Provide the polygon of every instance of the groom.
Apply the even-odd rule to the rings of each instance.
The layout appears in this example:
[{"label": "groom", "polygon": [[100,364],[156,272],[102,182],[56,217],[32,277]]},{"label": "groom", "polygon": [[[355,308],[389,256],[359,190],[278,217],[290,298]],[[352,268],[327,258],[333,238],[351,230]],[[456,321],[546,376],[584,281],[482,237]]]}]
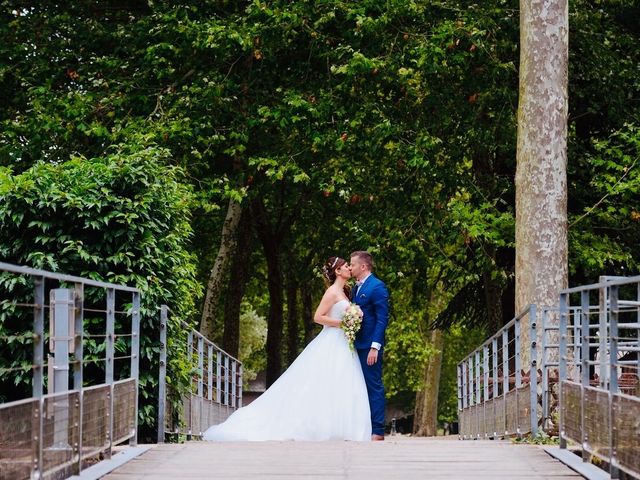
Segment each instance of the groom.
[{"label": "groom", "polygon": [[388,322],[389,310],[388,292],[384,283],[373,275],[373,258],[367,251],[356,251],[351,254],[350,262],[352,275],[356,278],[357,282],[351,293],[352,301],[361,307],[363,314],[363,319],[361,327],[355,338],[355,344],[362,368],[367,388],[371,412],[372,432],[372,440],[384,440],[385,393],[382,381],[382,361],[386,327]]}]

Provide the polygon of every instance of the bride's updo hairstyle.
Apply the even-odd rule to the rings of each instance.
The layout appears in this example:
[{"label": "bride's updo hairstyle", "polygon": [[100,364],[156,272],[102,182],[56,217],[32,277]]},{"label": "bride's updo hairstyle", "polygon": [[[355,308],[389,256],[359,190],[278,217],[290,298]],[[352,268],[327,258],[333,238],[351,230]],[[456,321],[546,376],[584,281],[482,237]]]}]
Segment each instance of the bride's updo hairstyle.
[{"label": "bride's updo hairstyle", "polygon": [[327,287],[334,283],[337,277],[335,271],[342,266],[346,264],[346,260],[339,257],[333,256],[328,259],[324,264],[322,268],[323,276],[327,285]]},{"label": "bride's updo hairstyle", "polygon": [[[325,282],[327,288],[335,282],[337,276],[335,270],[347,264],[346,260],[340,257],[332,256],[325,262],[322,268],[322,271]],[[345,285],[344,290],[347,297],[349,297],[350,293],[350,289],[348,285]]]}]

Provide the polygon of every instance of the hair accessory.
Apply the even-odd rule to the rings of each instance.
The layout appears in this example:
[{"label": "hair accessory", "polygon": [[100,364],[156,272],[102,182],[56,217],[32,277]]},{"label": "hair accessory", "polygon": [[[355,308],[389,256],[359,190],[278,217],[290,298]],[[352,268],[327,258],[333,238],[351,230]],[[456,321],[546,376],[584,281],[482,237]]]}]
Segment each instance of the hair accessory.
[{"label": "hair accessory", "polygon": [[339,257],[336,257],[331,267],[331,269],[333,269],[337,263],[337,262],[339,259]]}]

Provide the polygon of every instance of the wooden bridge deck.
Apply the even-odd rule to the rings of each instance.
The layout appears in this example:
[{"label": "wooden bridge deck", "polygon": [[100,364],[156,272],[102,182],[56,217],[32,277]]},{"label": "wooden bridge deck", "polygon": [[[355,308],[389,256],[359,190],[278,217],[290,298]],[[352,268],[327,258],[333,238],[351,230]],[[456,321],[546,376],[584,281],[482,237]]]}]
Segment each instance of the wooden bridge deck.
[{"label": "wooden bridge deck", "polygon": [[383,442],[368,443],[344,442],[277,442],[217,443],[195,442],[159,445],[103,477],[108,480],[165,479],[305,479],[399,479],[403,480],[424,479],[577,479],[579,475],[547,454],[539,446],[516,444],[506,441],[460,441],[451,437],[417,438],[394,436]]}]

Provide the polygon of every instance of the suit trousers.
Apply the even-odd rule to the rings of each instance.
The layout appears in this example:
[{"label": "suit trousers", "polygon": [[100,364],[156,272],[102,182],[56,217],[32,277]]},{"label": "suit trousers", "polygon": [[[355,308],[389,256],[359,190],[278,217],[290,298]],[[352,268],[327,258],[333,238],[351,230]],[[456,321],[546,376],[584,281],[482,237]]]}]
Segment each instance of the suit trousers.
[{"label": "suit trousers", "polygon": [[370,349],[357,349],[358,356],[361,364],[367,389],[371,413],[372,434],[384,435],[385,415],[385,392],[382,380],[383,348],[379,351],[377,362],[371,366],[367,365],[367,359]]}]

